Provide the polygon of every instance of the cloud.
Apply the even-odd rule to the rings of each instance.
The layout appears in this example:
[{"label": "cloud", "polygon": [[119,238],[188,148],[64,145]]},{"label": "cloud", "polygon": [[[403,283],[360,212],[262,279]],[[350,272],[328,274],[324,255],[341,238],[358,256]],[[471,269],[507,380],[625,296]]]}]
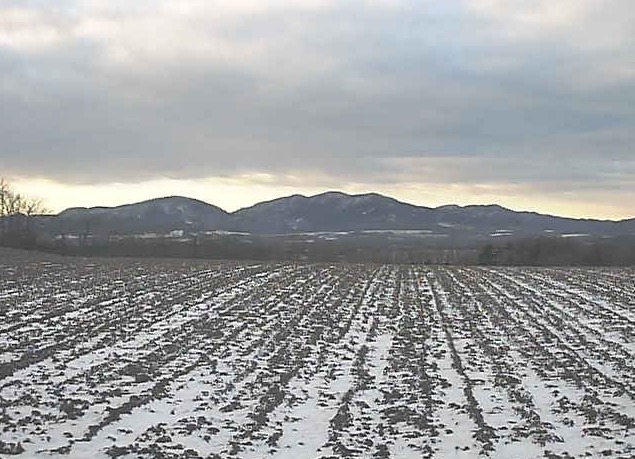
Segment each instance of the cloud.
[{"label": "cloud", "polygon": [[50,16],[36,10],[21,8],[8,8],[2,10],[2,16],[0,16],[0,47],[10,48],[25,52],[41,52],[55,48],[70,37],[66,31],[64,22],[57,17]]},{"label": "cloud", "polygon": [[4,174],[23,177],[42,177],[70,183],[127,182],[165,178],[182,179],[267,174],[278,177],[303,175],[319,184],[319,177],[332,177],[335,183],[363,183],[379,186],[400,183],[523,185],[565,192],[577,189],[626,191],[635,175],[632,150],[635,141],[635,37],[632,33],[635,9],[628,0],[547,2],[483,0],[467,2],[359,1],[153,1],[0,1],[0,164]]}]

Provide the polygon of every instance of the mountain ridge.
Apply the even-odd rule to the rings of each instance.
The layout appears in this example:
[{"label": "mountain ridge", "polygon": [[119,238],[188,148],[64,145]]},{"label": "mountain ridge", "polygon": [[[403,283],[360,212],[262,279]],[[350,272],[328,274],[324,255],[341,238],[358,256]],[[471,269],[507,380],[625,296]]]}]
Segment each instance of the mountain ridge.
[{"label": "mountain ridge", "polygon": [[55,215],[40,216],[37,224],[38,230],[50,234],[96,233],[109,234],[163,233],[179,230],[187,232],[224,231],[236,231],[257,234],[288,234],[312,232],[417,231],[448,237],[495,237],[515,235],[520,236],[547,234],[610,236],[635,235],[635,218],[619,220],[607,220],[563,217],[530,211],[516,211],[497,204],[465,205],[448,204],[436,207],[419,206],[377,193],[348,194],[340,191],[328,191],[314,195],[295,194],[261,202],[229,212],[219,207],[200,200],[183,196],[169,196],[111,207],[75,207],[66,209]]},{"label": "mountain ridge", "polygon": [[248,209],[258,205],[275,202],[297,197],[310,199],[330,194],[339,194],[348,197],[377,197],[386,198],[408,206],[423,208],[434,210],[440,210],[448,208],[464,209],[475,208],[495,208],[516,213],[528,214],[582,221],[609,222],[617,223],[635,221],[635,216],[621,219],[616,219],[584,217],[575,217],[545,213],[528,210],[518,210],[498,204],[493,203],[483,204],[444,204],[434,207],[425,206],[411,203],[389,196],[374,192],[351,194],[339,191],[327,191],[312,195],[307,195],[296,193],[275,198],[270,199],[239,208],[233,211],[228,211],[220,207],[203,200],[183,195],[172,195],[159,197],[112,206],[93,206],[89,207],[81,206],[75,206],[64,209],[55,214],[51,214],[48,216],[58,216],[70,210],[86,210],[103,209],[107,210],[133,206],[150,202],[176,199],[196,202],[217,208],[229,215]]}]

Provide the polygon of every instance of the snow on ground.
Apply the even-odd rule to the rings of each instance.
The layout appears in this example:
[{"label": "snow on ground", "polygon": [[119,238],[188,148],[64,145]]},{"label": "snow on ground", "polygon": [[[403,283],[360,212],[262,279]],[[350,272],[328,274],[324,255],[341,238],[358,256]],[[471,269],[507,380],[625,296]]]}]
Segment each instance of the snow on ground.
[{"label": "snow on ground", "polygon": [[0,263],[0,454],[28,458],[279,458],[540,458],[605,457],[632,458],[635,454],[635,272],[631,269],[472,268],[412,266],[211,263],[174,261],[92,260],[22,257]]}]

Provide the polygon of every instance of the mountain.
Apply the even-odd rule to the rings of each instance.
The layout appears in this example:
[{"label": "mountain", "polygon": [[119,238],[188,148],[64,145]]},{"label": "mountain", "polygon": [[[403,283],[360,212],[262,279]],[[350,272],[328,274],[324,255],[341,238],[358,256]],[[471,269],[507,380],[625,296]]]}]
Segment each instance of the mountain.
[{"label": "mountain", "polygon": [[50,233],[84,234],[82,233],[112,234],[166,233],[175,230],[182,230],[194,232],[203,231],[216,228],[225,224],[229,214],[220,208],[198,200],[184,197],[173,196],[161,198],[115,207],[70,208],[51,218],[46,218],[38,225]]},{"label": "mountain", "polygon": [[453,226],[461,228],[478,230],[485,233],[489,232],[501,234],[507,233],[519,235],[527,235],[547,233],[565,234],[570,236],[581,235],[614,236],[618,235],[635,234],[635,219],[618,221],[567,218],[541,214],[534,212],[515,211],[496,205],[471,205],[462,207],[450,205],[436,208],[437,221],[440,225]]},{"label": "mountain", "polygon": [[251,207],[239,210],[232,214],[232,224],[235,228],[258,233],[326,232],[374,230],[391,230],[420,229],[421,224],[433,218],[433,209],[405,203],[375,193],[358,195],[350,195],[339,192],[327,192],[310,197],[295,195],[257,204]]},{"label": "mountain", "polygon": [[449,205],[432,208],[409,204],[375,193],[352,195],[339,192],[328,192],[309,197],[295,195],[261,203],[236,211],[231,215],[232,227],[245,231],[268,234],[279,233],[357,231],[423,231],[435,235],[462,237],[484,237],[521,236],[556,233],[571,236],[583,235],[598,236],[635,235],[635,219],[625,220],[619,222],[558,217],[531,212],[514,211],[498,205],[473,205],[465,206]]},{"label": "mountain", "polygon": [[167,233],[176,230],[195,232],[219,230],[239,231],[260,234],[280,234],[322,232],[336,232],[397,233],[452,238],[452,241],[550,234],[572,237],[586,235],[597,237],[635,235],[635,220],[609,221],[565,218],[529,212],[518,212],[496,205],[477,205],[465,206],[449,205],[433,208],[413,205],[375,193],[352,195],[333,191],[311,196],[294,195],[261,203],[229,213],[218,207],[194,199],[176,196],[156,199],[117,207],[71,208],[53,216],[40,216],[36,223],[38,231],[48,234],[122,234]]}]

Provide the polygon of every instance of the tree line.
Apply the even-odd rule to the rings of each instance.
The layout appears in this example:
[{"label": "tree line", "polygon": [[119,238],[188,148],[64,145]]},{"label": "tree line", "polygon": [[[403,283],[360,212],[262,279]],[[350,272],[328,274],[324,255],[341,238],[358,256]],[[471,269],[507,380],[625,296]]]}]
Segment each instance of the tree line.
[{"label": "tree line", "polygon": [[254,235],[246,236],[217,235],[213,236],[197,235],[192,234],[177,238],[164,236],[145,238],[132,235],[97,238],[41,238],[38,242],[38,248],[44,251],[67,255],[118,257],[163,257],[237,260],[378,263],[417,264],[475,264],[477,251],[472,248],[456,248],[440,247],[413,242],[392,242],[384,238],[367,239],[360,237],[353,237],[340,240],[299,240],[294,235],[271,237]]},{"label": "tree line", "polygon": [[635,236],[616,237],[607,239],[591,238],[566,238],[555,236],[541,236],[508,241],[504,243],[488,243],[481,246],[478,252],[478,264],[485,265],[532,265],[553,266],[557,265],[618,266],[635,266]]},{"label": "tree line", "polygon": [[512,240],[502,243],[485,243],[464,247],[434,246],[421,242],[396,242],[378,238],[367,240],[360,238],[348,238],[340,240],[297,240],[293,236],[270,238],[253,235],[248,237],[218,236],[211,237],[192,235],[180,238],[160,237],[147,239],[130,235],[115,237],[82,245],[79,240],[73,245],[66,243],[60,238],[39,245],[39,249],[67,255],[145,257],[164,257],[275,261],[388,263],[411,264],[507,265],[512,266],[635,266],[635,237],[619,237],[607,239],[579,238],[564,238],[556,236],[538,237]]}]

